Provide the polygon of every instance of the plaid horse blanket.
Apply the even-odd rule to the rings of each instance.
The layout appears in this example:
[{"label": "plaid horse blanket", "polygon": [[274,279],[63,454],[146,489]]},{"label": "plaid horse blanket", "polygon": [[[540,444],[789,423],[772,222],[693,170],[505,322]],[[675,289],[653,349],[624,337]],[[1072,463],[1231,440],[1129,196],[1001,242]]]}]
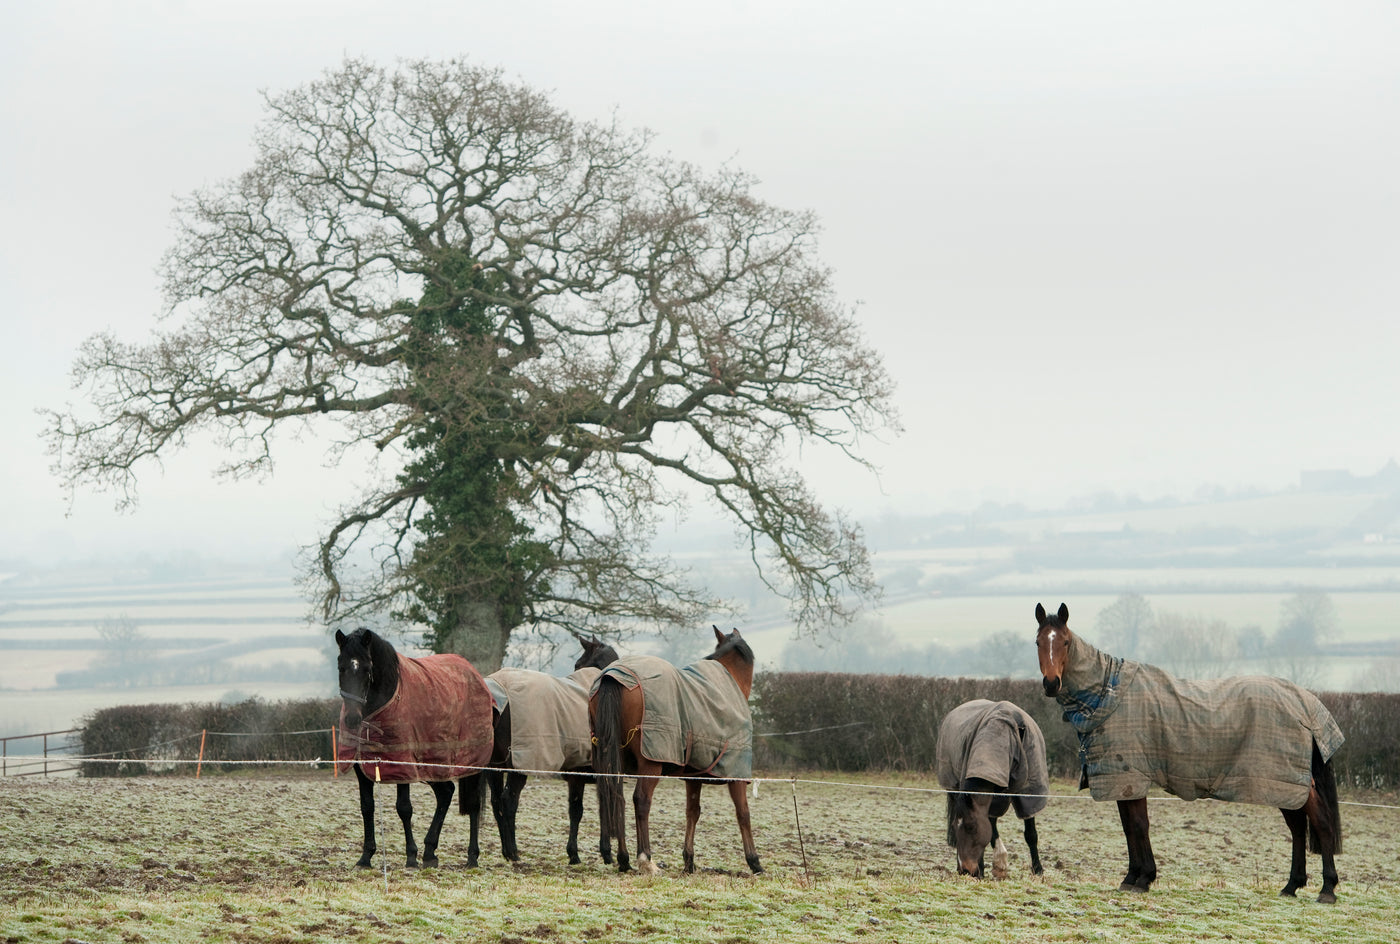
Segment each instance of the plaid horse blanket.
[{"label": "plaid horse blanket", "polygon": [[382,707],[364,717],[356,730],[346,731],[343,705],[337,743],[337,770],[344,772],[357,763],[371,779],[394,784],[458,779],[489,763],[493,742],[492,701],[481,675],[464,657],[448,654],[414,658],[398,654],[399,683],[393,697]]},{"label": "plaid horse blanket", "polygon": [[1198,681],[1178,679],[1157,667],[1105,654],[1077,637],[1071,639],[1068,664],[1058,700],[1065,709],[1064,717],[1079,732],[1082,787],[1087,785],[1096,801],[1144,798],[1152,784],[1186,800],[1207,797],[1294,810],[1306,803],[1312,781],[1311,760],[1314,743],[1324,761],[1329,760],[1345,740],[1333,717],[1314,694],[1286,680],[1258,675]]},{"label": "plaid horse blanket", "polygon": [[485,678],[499,712],[510,707],[510,741],[508,762],[514,769],[534,771],[573,770],[590,767],[592,746],[588,712],[588,697],[592,685],[601,672],[596,667],[584,667],[563,678],[536,671],[517,668],[503,668]]},{"label": "plaid horse blanket", "polygon": [[936,750],[936,773],[941,786],[947,791],[957,791],[965,779],[973,777],[993,783],[1012,795],[1011,802],[1017,816],[1023,820],[1037,815],[1047,804],[1048,774],[1044,736],[1033,718],[1012,702],[977,699],[965,703],[948,712],[940,726]]},{"label": "plaid horse blanket", "polygon": [[721,779],[747,780],[752,777],[752,719],[747,699],[725,666],[713,660],[703,660],[680,669],[657,656],[631,656],[613,663],[603,670],[591,690],[596,691],[603,677],[612,676],[628,689],[641,688],[644,708],[641,730],[641,754],[649,760],[682,766]]}]

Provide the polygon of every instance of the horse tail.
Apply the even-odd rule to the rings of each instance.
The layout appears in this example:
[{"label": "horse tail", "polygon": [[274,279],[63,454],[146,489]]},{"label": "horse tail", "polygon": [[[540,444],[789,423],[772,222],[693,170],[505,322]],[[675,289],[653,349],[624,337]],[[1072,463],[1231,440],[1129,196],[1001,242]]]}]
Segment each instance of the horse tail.
[{"label": "horse tail", "polygon": [[[1330,826],[1333,842],[1331,851],[1335,854],[1342,853],[1342,826],[1340,816],[1338,796],[1334,772],[1331,760],[1323,761],[1317,745],[1315,741],[1312,750],[1312,775],[1315,789],[1320,800],[1320,812]],[[1309,819],[1309,847],[1313,853],[1322,853],[1322,838],[1315,824]]]},{"label": "horse tail", "polygon": [[593,769],[599,776],[595,784],[598,796],[601,832],[604,837],[621,839],[625,838],[625,812],[622,777],[621,741],[622,685],[607,674],[601,677],[597,692],[594,725]]},{"label": "horse tail", "polygon": [[957,840],[955,831],[956,809],[957,801],[955,792],[949,790],[946,794],[947,807],[946,811],[947,815],[947,833],[946,840],[948,845],[956,848]]}]

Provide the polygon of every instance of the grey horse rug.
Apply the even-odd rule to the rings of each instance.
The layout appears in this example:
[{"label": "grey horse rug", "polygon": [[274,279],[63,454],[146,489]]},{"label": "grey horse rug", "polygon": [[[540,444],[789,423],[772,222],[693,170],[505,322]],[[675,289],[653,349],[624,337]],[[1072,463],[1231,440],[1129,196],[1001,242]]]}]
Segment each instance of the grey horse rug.
[{"label": "grey horse rug", "polygon": [[465,658],[444,653],[419,659],[398,655],[399,682],[394,695],[385,705],[365,717],[354,731],[346,731],[343,705],[337,744],[337,770],[344,772],[357,763],[371,780],[393,783],[452,780],[466,775],[488,764],[493,746],[492,700],[480,673]]},{"label": "grey horse rug", "polygon": [[592,750],[588,711],[588,693],[601,670],[586,666],[563,678],[536,671],[506,667],[485,678],[499,712],[510,708],[510,742],[508,764],[515,769],[540,772],[582,769],[590,766]]},{"label": "grey horse rug", "polygon": [[947,791],[957,791],[966,778],[979,778],[999,786],[1012,795],[1011,802],[1017,816],[1023,820],[1037,815],[1047,804],[1048,774],[1044,737],[1034,719],[1012,702],[978,699],[964,703],[946,714],[940,726],[936,752],[936,773],[941,786]]},{"label": "grey horse rug", "polygon": [[602,677],[612,676],[628,689],[641,688],[644,708],[641,730],[641,754],[652,761],[683,766],[720,779],[746,780],[752,778],[752,719],[747,699],[727,669],[715,660],[703,660],[680,669],[659,657],[631,656],[607,666],[592,687],[595,692]]},{"label": "grey horse rug", "polygon": [[1345,738],[1325,706],[1310,692],[1287,680],[1256,675],[1197,681],[1179,679],[1157,667],[1105,654],[1076,636],[1071,639],[1068,661],[1058,699],[1079,736],[1082,781],[1096,801],[1143,798],[1154,784],[1183,799],[1214,798],[1297,810],[1306,802],[1312,782],[1311,762],[1314,743],[1324,761],[1331,759]]}]

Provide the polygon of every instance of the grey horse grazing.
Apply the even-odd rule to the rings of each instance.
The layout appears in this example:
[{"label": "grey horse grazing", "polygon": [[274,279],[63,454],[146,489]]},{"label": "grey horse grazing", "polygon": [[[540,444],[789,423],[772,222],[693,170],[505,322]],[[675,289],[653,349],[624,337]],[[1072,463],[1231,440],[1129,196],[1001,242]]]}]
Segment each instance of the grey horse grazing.
[{"label": "grey horse grazing", "polygon": [[1023,823],[1034,874],[1042,874],[1035,817],[1047,804],[1048,773],[1043,735],[1034,719],[1012,702],[980,699],[967,702],[950,711],[941,722],[936,753],[937,777],[947,793],[948,844],[956,847],[960,873],[982,878],[985,874],[984,849],[993,844],[993,876],[1000,879],[1007,876],[1006,851],[997,828],[997,820],[1012,807]]}]

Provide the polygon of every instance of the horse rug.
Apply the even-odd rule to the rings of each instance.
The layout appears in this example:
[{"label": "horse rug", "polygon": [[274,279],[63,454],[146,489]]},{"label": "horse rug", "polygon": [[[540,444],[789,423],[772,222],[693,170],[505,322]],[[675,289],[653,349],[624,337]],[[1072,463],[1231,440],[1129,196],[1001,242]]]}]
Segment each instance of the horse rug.
[{"label": "horse rug", "polygon": [[641,755],[658,763],[679,765],[721,779],[752,779],[752,721],[748,702],[737,682],[722,664],[714,660],[703,660],[680,669],[659,657],[631,655],[604,668],[591,688],[595,693],[603,677],[613,677],[629,690],[641,688],[644,709],[641,727]]},{"label": "horse rug", "polygon": [[397,654],[399,679],[395,693],[385,705],[363,718],[356,731],[346,731],[343,704],[338,734],[337,769],[344,772],[357,763],[372,780],[391,783],[453,780],[474,772],[489,763],[493,743],[492,700],[481,675],[465,658],[451,654],[432,655],[419,659]]},{"label": "horse rug", "polygon": [[594,667],[584,667],[563,678],[527,669],[505,668],[485,677],[499,713],[510,708],[510,739],[508,764],[515,769],[533,771],[575,770],[590,767],[592,746],[588,715],[588,698],[591,687],[601,671]]},{"label": "horse rug", "polygon": [[1049,780],[1043,734],[1032,717],[1011,702],[977,699],[965,703],[948,712],[940,726],[936,752],[936,773],[941,786],[948,791],[957,791],[966,778],[979,778],[1001,787],[1009,794],[1017,816],[1023,820],[1034,816],[1046,806]]},{"label": "horse rug", "polygon": [[[1083,781],[1096,801],[1144,798],[1152,784],[1186,800],[1207,797],[1295,810],[1305,804],[1312,784],[1311,758],[1314,743],[1324,761],[1331,759],[1345,738],[1328,710],[1314,694],[1287,680],[1261,676],[1245,676],[1206,680],[1180,680],[1156,666],[1110,657],[1083,643],[1103,681],[1093,711],[1071,710],[1064,714],[1079,732]],[[1072,648],[1082,643],[1076,636]]]}]

